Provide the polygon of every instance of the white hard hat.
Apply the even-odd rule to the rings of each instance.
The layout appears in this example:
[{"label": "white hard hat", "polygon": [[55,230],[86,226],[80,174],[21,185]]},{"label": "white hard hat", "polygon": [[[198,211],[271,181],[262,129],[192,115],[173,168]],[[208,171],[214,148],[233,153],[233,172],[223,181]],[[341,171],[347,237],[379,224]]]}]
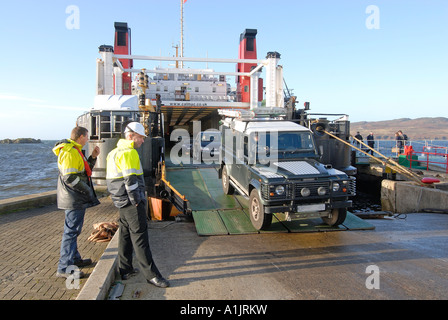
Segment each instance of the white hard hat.
[{"label": "white hard hat", "polygon": [[125,133],[128,132],[134,132],[142,136],[147,137],[145,133],[145,129],[143,125],[141,123],[137,122],[131,122],[126,126]]}]

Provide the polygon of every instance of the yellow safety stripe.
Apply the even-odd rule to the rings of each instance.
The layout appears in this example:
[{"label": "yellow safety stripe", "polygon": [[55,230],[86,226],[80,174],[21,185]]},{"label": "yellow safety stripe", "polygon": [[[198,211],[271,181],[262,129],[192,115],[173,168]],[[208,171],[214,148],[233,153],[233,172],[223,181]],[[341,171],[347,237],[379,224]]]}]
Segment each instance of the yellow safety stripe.
[{"label": "yellow safety stripe", "polygon": [[143,175],[143,169],[140,162],[138,154],[136,150],[132,148],[125,148],[117,148],[111,151],[107,157],[107,162],[106,179],[118,179],[122,178],[126,176],[135,175]]},{"label": "yellow safety stripe", "polygon": [[69,183],[66,183],[70,186],[73,187],[80,182],[80,178],[78,177],[76,177],[76,178],[73,182]]}]

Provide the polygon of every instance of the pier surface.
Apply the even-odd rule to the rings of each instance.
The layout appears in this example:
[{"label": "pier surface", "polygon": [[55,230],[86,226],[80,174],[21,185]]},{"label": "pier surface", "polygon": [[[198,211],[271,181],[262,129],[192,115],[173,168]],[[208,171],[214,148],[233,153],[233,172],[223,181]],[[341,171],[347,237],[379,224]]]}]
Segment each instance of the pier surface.
[{"label": "pier surface", "polygon": [[[412,213],[395,219],[373,219],[368,221],[375,226],[374,230],[319,232],[307,233],[270,233],[243,235],[198,236],[194,223],[169,221],[151,222],[148,229],[153,255],[160,270],[171,283],[171,287],[164,289],[158,288],[146,283],[141,274],[122,282],[118,276],[114,281],[124,285],[121,300],[175,300],[186,299],[197,300],[220,299],[250,300],[271,299],[275,300],[324,299],[447,299],[448,275],[448,214]],[[86,280],[81,278],[81,289],[67,289],[64,279],[55,277],[64,217],[63,211],[51,205],[45,207],[0,215],[0,300],[12,300],[45,299],[52,300],[75,299],[87,289]],[[114,220],[118,215],[109,198],[101,198],[101,205],[87,210],[83,231],[79,238],[79,248],[82,255],[97,262],[106,249],[108,260],[116,258],[116,240],[109,243],[95,243],[87,241],[93,223]],[[95,266],[81,269],[90,276],[89,281],[98,276],[102,277],[101,272],[94,272]],[[379,283],[372,277],[377,269]],[[378,284],[378,289],[371,286]]]},{"label": "pier surface", "polygon": [[[407,215],[406,219],[377,219],[368,221],[375,225],[375,230],[302,233],[285,233],[227,236],[198,237],[193,224],[161,222],[149,230],[153,254],[160,270],[173,286],[165,289],[156,288],[146,283],[141,274],[122,282],[125,286],[121,300],[141,300],[164,299],[170,300],[187,299],[197,300],[220,299],[251,300],[352,299],[448,299],[448,273],[448,215],[415,213]],[[373,270],[378,270],[378,289],[372,288]]]},{"label": "pier surface", "polygon": [[[38,208],[2,214],[0,216],[0,300],[71,300],[76,298],[87,279],[80,279],[79,288],[69,289],[64,278],[55,278],[65,217],[64,211],[59,209],[54,204]],[[78,248],[83,258],[90,258],[96,263],[109,243],[95,243],[87,240],[93,230],[93,224],[106,221],[115,221],[118,217],[118,213],[113,206],[112,202],[107,198],[100,198],[101,205],[87,209],[82,233],[78,239]],[[42,194],[27,197],[28,201],[21,198],[19,202],[11,198],[11,203],[21,206],[26,201],[33,203],[33,198],[37,198],[42,202]],[[90,266],[81,270],[89,276],[95,268],[95,263]],[[7,199],[2,204],[7,205]]]}]

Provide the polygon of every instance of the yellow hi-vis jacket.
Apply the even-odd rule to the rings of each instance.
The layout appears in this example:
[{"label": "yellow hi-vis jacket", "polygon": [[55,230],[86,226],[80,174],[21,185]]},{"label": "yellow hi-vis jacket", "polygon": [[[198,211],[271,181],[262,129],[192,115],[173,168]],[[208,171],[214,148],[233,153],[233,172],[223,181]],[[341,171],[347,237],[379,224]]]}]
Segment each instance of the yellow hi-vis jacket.
[{"label": "yellow hi-vis jacket", "polygon": [[117,144],[117,148],[114,149],[108,154],[107,159],[106,178],[108,190],[111,194],[111,197],[116,207],[121,208],[130,204],[134,205],[138,204],[142,201],[146,201],[145,192],[145,186],[143,170],[137,150],[134,149],[134,142],[126,139],[120,139]]},{"label": "yellow hi-vis jacket", "polygon": [[86,172],[85,163],[90,167],[86,169],[91,171],[96,161],[90,156],[86,163],[78,150],[82,149],[81,145],[70,139],[66,139],[58,142],[53,149],[54,154],[58,156],[58,165],[59,173],[57,189],[57,200],[58,208],[67,210],[72,209],[84,209],[99,204],[99,202],[94,191],[91,181]]}]

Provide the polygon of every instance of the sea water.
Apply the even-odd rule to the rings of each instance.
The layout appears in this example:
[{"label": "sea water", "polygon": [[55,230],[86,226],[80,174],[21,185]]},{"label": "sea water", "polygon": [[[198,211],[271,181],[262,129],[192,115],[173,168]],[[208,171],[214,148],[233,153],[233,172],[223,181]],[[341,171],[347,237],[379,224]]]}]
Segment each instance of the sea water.
[{"label": "sea water", "polygon": [[44,140],[40,143],[24,144],[0,144],[0,199],[4,199],[21,196],[56,190],[58,173],[57,162],[57,156],[51,151],[57,141]]}]

